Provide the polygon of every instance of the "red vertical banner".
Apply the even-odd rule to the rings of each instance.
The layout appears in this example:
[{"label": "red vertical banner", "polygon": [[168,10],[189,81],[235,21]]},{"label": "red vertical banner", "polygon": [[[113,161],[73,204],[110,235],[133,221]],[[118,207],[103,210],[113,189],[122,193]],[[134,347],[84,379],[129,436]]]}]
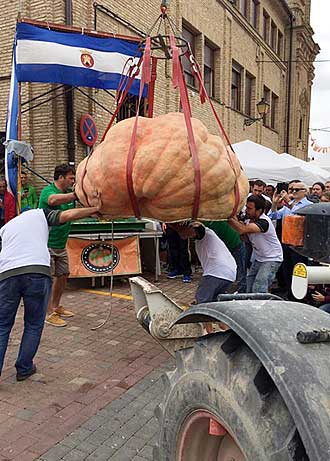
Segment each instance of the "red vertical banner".
[{"label": "red vertical banner", "polygon": [[129,238],[114,240],[112,246],[112,241],[108,240],[103,241],[97,240],[91,240],[75,238],[69,238],[67,245],[67,249],[69,257],[70,269],[70,277],[87,277],[110,276],[113,270],[113,275],[120,275],[141,274],[141,265],[139,243],[139,238],[135,236]]}]

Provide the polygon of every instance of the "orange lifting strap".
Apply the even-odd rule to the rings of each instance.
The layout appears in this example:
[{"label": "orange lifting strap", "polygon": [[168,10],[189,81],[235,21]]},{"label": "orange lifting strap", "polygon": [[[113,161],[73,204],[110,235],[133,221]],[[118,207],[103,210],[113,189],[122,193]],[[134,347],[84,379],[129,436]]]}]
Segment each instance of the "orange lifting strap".
[{"label": "orange lifting strap", "polygon": [[[132,207],[134,214],[137,218],[141,218],[139,208],[138,199],[135,194],[133,182],[133,164],[136,151],[136,145],[139,113],[139,109],[145,84],[148,84],[148,116],[152,117],[153,113],[155,81],[157,76],[156,70],[157,64],[157,58],[151,56],[151,36],[146,38],[144,52],[136,66],[131,66],[126,77],[127,83],[124,91],[122,91],[122,84],[118,90],[117,98],[118,102],[117,107],[100,142],[102,142],[115,120],[121,107],[125,100],[134,80],[139,75],[142,66],[142,72],[140,84],[139,98],[127,161],[126,170],[126,178],[128,191]],[[170,35],[170,49],[172,50],[173,68],[173,74],[172,81],[174,89],[179,88],[180,100],[186,124],[189,146],[194,168],[194,174],[195,190],[192,214],[193,219],[198,218],[201,190],[201,179],[200,164],[191,122],[192,117],[187,88],[184,76],[178,47],[177,47],[174,35]],[[235,174],[235,202],[231,217],[236,215],[240,200],[240,196],[236,172],[233,164],[232,155],[235,155],[232,146],[212,102],[206,91],[199,66],[190,50],[185,53],[189,61],[193,74],[197,78],[199,85],[199,91],[201,103],[209,102],[220,132],[223,136],[231,150],[227,149],[228,160]],[[88,199],[83,187],[83,183],[86,173],[89,159],[93,152],[91,152],[86,162],[84,170],[81,179],[81,188],[83,192],[87,203],[89,204]]]}]

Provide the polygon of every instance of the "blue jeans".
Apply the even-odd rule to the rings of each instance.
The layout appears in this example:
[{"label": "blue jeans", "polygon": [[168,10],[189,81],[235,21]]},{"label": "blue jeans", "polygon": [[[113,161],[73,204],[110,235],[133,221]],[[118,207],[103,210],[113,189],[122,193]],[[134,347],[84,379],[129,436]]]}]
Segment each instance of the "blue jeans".
[{"label": "blue jeans", "polygon": [[236,279],[237,285],[237,292],[240,293],[245,293],[246,291],[246,271],[247,273],[246,264],[246,253],[245,244],[242,242],[239,246],[232,250],[232,254],[236,262],[237,266],[237,275]]},{"label": "blue jeans", "polygon": [[13,276],[0,282],[0,375],[2,370],[10,333],[14,324],[17,311],[22,297],[24,302],[24,330],[17,359],[15,364],[18,374],[23,375],[27,374],[31,371],[33,364],[33,359],[39,346],[51,290],[51,278],[42,274],[23,274],[21,275]]},{"label": "blue jeans", "polygon": [[270,287],[275,278],[277,272],[282,262],[268,261],[270,262],[261,262],[254,260],[248,272],[247,279],[247,293],[268,293]]},{"label": "blue jeans", "polygon": [[318,308],[321,310],[327,313],[330,313],[330,303],[327,303],[322,305]]},{"label": "blue jeans", "polygon": [[217,301],[218,294],[224,294],[229,288],[233,282],[223,279],[215,277],[210,275],[206,275],[201,278],[196,294],[196,300],[198,304]]}]

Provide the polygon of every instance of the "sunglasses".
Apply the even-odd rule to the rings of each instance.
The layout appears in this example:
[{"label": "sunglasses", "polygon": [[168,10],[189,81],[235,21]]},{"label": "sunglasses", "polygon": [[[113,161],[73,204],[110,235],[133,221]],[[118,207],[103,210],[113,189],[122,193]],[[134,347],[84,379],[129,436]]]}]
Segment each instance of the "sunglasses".
[{"label": "sunglasses", "polygon": [[307,189],[303,188],[292,188],[292,192],[306,191],[305,190]]}]

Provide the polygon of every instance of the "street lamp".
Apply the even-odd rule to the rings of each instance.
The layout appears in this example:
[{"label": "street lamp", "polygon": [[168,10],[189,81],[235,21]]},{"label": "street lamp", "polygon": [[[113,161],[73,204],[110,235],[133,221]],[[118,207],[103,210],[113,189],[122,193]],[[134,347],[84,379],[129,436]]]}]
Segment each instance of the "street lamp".
[{"label": "street lamp", "polygon": [[251,118],[251,117],[244,120],[244,126],[249,126],[256,122],[257,121],[259,121],[263,119],[265,115],[267,115],[270,105],[263,97],[257,104],[257,109],[260,116],[261,117],[255,118]]}]

